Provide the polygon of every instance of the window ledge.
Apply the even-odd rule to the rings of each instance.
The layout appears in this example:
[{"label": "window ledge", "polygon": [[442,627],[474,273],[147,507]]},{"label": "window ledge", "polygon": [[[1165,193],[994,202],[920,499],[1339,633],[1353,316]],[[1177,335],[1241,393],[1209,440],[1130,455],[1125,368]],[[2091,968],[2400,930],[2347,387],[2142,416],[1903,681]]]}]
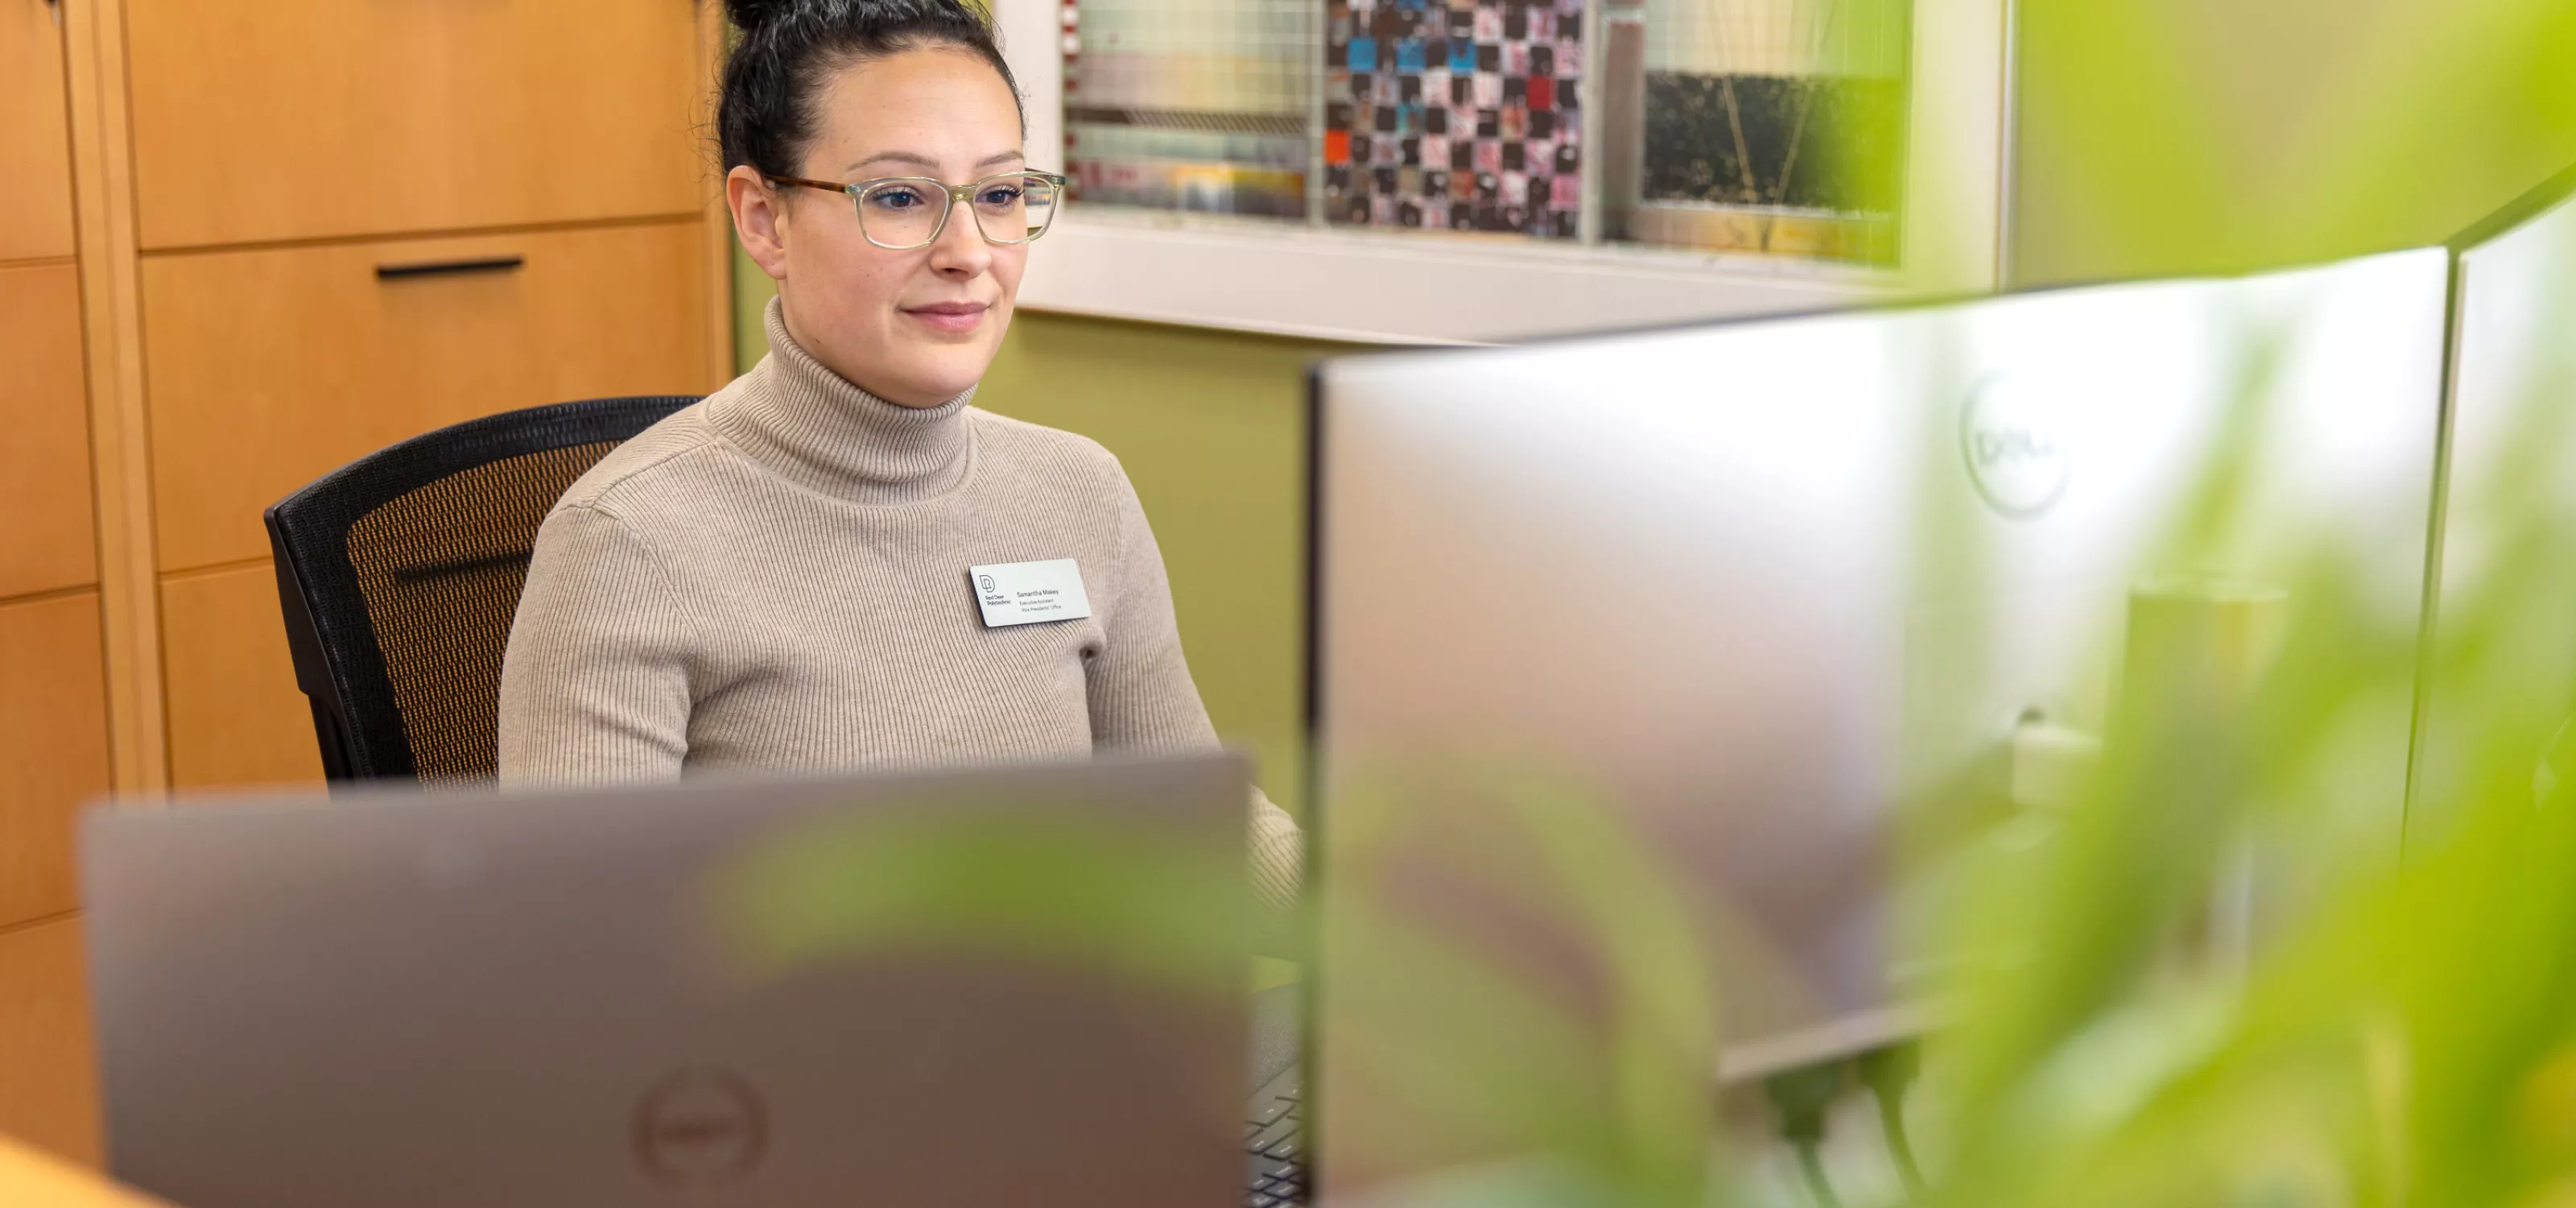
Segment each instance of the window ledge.
[{"label": "window ledge", "polygon": [[1018,305],[1030,309],[1364,343],[1427,344],[1503,343],[1542,335],[1813,310],[1899,297],[1898,277],[1891,272],[1784,258],[1702,253],[1632,245],[1567,245],[1524,239],[1313,227],[1278,221],[1077,207],[1069,207],[1045,240],[1033,247]]}]

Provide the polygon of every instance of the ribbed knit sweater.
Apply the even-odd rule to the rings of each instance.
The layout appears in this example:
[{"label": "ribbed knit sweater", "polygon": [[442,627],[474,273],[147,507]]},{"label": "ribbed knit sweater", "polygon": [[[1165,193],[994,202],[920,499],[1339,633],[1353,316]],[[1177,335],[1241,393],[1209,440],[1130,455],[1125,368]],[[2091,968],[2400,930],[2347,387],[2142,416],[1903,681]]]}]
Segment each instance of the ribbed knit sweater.
[{"label": "ribbed knit sweater", "polygon": [[[810,772],[905,768],[1082,755],[1093,751],[1176,752],[1214,748],[1218,741],[1184,660],[1164,566],[1141,505],[1116,458],[1090,439],[973,409],[970,391],[933,408],[911,409],[882,400],[837,375],[791,341],[775,301],[766,315],[771,354],[733,383],[627,441],[574,483],[542,523],[507,650],[500,689],[499,778],[511,784],[633,783],[717,768]],[[968,580],[969,566],[1074,558],[1093,610],[1090,618],[985,628]],[[1295,900],[1301,843],[1295,823],[1256,791],[1251,822],[1253,884],[1267,902]]]}]

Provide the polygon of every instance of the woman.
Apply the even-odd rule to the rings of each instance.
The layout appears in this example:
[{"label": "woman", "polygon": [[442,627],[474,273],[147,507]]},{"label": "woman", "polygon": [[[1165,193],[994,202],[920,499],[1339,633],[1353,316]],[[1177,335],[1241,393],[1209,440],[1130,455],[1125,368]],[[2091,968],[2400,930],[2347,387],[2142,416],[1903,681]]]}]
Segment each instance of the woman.
[{"label": "woman", "polygon": [[[500,696],[500,778],[513,783],[638,782],[712,768],[824,770],[1213,748],[1217,740],[1186,667],[1156,541],[1117,460],[1091,440],[977,411],[968,403],[1005,334],[1031,241],[1043,232],[1060,179],[1028,170],[1017,89],[986,23],[958,0],[728,0],[743,37],[725,71],[719,125],[729,205],[742,247],[780,286],[765,316],[772,352],[748,373],[614,450],[565,494],[542,525],[506,656]],[[1053,620],[984,616],[969,570],[1069,559],[1089,615]],[[1299,834],[1286,815],[1255,793],[1252,824],[1254,883],[1274,903],[1295,895]]]}]

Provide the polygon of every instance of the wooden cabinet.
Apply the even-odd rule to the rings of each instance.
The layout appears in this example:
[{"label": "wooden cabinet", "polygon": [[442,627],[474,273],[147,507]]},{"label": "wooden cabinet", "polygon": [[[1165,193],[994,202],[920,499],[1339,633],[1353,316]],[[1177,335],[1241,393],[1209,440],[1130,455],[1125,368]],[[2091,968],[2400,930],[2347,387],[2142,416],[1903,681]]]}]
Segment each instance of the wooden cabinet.
[{"label": "wooden cabinet", "polygon": [[0,262],[69,257],[74,253],[73,207],[62,38],[51,5],[29,1],[0,3]]},{"label": "wooden cabinet", "polygon": [[307,698],[297,689],[285,637],[279,597],[270,562],[164,577],[162,597],[171,782],[177,788],[316,782],[323,776]]},{"label": "wooden cabinet", "polygon": [[67,262],[0,268],[0,366],[9,380],[0,399],[0,517],[8,518],[0,534],[0,598],[86,585],[96,581],[95,529],[91,486],[89,429],[83,376],[78,267]]},{"label": "wooden cabinet", "polygon": [[[494,412],[580,398],[702,389],[706,352],[702,314],[709,303],[696,222],[679,221],[533,233],[148,257],[143,276],[156,522],[164,571],[214,566],[268,555],[260,511],[294,489],[354,458],[437,427]],[[465,270],[384,277],[379,273],[445,265]]]},{"label": "wooden cabinet", "polygon": [[707,392],[729,375],[728,234],[705,141],[722,16],[712,0],[0,0],[0,1134],[89,1163],[101,1150],[71,845],[75,809],[95,794],[320,780],[310,709],[296,687],[260,510],[350,459],[449,423],[513,408],[601,395]]},{"label": "wooden cabinet", "polygon": [[100,1148],[71,846],[77,808],[111,787],[112,778],[90,419],[86,383],[83,282],[76,225],[65,33],[54,5],[0,0],[0,1134],[80,1161],[95,1162]]},{"label": "wooden cabinet", "polygon": [[78,807],[111,787],[98,596],[93,590],[0,605],[0,930],[75,909],[77,899],[72,854],[73,821]]},{"label": "wooden cabinet", "polygon": [[272,0],[251,4],[177,0],[126,0],[138,209],[144,249],[431,231],[700,212],[706,180],[697,21],[702,0]]},{"label": "wooden cabinet", "polygon": [[121,789],[263,783],[319,777],[308,706],[293,689],[261,513],[268,504],[348,461],[447,424],[515,408],[606,395],[706,393],[730,377],[729,228],[706,140],[725,25],[714,0],[284,0],[252,5],[185,0],[82,0],[63,6],[86,372],[114,767]]},{"label": "wooden cabinet", "polygon": [[80,922],[74,917],[0,931],[0,1133],[79,1161],[95,1164],[101,1155],[99,1105]]}]

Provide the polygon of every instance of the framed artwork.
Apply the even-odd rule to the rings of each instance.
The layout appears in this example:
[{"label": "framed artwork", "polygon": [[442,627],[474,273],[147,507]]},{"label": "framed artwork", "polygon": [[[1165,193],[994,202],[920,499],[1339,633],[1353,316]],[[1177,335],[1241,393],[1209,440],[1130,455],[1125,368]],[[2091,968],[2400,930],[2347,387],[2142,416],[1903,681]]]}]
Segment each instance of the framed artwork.
[{"label": "framed artwork", "polygon": [[1309,127],[1313,77],[1307,52],[1316,18],[1315,0],[1227,0],[1223,3],[1190,3],[1173,0],[1060,0],[1064,155],[1075,201],[1156,209],[1300,219],[1307,215],[1312,140]]},{"label": "framed artwork", "polygon": [[1622,123],[1640,150],[1635,170],[1622,180],[1609,234],[1635,242],[1877,266],[1895,264],[1908,143],[1912,0],[1645,0],[1626,29],[1613,26],[1610,88],[1635,116]]},{"label": "framed artwork", "polygon": [[1026,98],[1033,158],[1055,161],[1075,179],[1074,201],[1023,285],[1029,307],[1354,341],[1507,340],[1542,331],[1812,309],[1881,296],[1988,289],[2001,279],[2010,226],[2011,0],[989,0]]},{"label": "framed artwork", "polygon": [[1326,221],[1339,225],[1494,232],[1573,241],[1581,234],[1586,149],[1583,144],[1585,0],[1324,0],[1322,202]]}]

